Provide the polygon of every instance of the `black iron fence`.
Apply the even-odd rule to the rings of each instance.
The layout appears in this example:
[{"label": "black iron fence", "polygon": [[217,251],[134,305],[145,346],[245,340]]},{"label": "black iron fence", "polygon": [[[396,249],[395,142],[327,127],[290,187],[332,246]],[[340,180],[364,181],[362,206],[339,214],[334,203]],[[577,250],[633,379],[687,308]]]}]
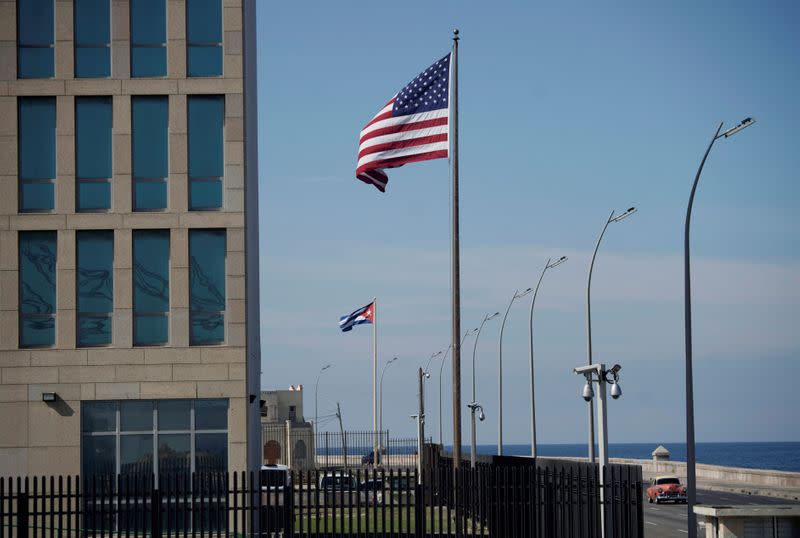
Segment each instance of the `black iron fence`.
[{"label": "black iron fence", "polygon": [[643,537],[640,467],[611,465],[606,476],[605,502],[601,504],[596,466],[570,462],[549,462],[539,465],[479,465],[476,469],[431,465],[419,476],[415,469],[360,468],[336,471],[315,470],[271,471],[260,474],[228,473],[162,475],[158,484],[153,476],[94,477],[90,480],[77,477],[40,477],[0,479],[0,538],[46,538],[114,536],[159,538],[245,536],[257,529],[262,536],[389,536],[400,537],[447,536],[513,538],[600,537],[600,511],[605,509],[608,537]]},{"label": "black iron fence", "polygon": [[[388,430],[380,432],[364,431],[326,432],[314,432],[310,425],[262,424],[263,457],[265,462],[283,464],[299,470],[316,469],[341,469],[380,464],[385,467],[397,468],[414,467],[417,463],[417,441],[415,437],[393,437]],[[373,446],[381,447],[376,455]]]}]

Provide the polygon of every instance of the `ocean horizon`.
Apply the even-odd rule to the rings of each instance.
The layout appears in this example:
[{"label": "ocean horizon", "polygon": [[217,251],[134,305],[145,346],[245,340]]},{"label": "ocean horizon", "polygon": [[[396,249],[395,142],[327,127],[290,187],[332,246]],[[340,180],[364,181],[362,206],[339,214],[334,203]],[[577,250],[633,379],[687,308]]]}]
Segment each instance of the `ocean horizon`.
[{"label": "ocean horizon", "polygon": [[[796,472],[800,472],[800,442],[697,442],[696,447],[696,458],[698,463],[735,467]],[[609,458],[652,459],[652,451],[661,445],[670,451],[670,461],[686,461],[686,443],[654,442],[656,443],[609,443]],[[570,444],[538,444],[538,455],[546,457],[586,457],[588,451],[586,443]],[[504,455],[530,455],[530,443],[526,444],[504,444]],[[479,454],[491,455],[497,453],[497,444],[481,444],[476,447]],[[470,447],[466,444],[462,449],[463,454],[469,455]],[[446,450],[452,450],[452,445],[445,445]]]}]

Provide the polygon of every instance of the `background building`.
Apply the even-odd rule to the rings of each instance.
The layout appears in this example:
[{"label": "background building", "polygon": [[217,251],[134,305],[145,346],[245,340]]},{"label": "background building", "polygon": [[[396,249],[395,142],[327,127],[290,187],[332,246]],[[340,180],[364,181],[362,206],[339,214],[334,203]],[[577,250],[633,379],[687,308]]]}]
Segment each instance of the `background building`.
[{"label": "background building", "polygon": [[248,399],[245,315],[245,176],[245,154],[244,116],[243,9],[242,0],[0,0],[0,372],[0,476],[108,472],[222,469],[238,470],[246,468],[246,415],[254,397]]},{"label": "background building", "polygon": [[[265,462],[289,464],[295,469],[314,468],[314,455],[315,447],[313,425],[305,419],[303,412],[303,385],[293,386],[286,390],[261,391],[261,398],[263,402],[261,409],[262,440],[263,446],[263,458]],[[290,448],[290,454],[286,451]]]}]

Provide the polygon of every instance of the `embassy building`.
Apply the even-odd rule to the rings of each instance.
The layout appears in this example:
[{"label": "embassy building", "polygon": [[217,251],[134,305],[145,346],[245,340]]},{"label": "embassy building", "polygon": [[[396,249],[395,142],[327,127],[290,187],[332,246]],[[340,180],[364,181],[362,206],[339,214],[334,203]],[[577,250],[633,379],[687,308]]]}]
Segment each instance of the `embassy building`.
[{"label": "embassy building", "polygon": [[160,470],[208,471],[241,470],[248,468],[248,422],[260,368],[247,360],[246,247],[246,215],[258,207],[246,201],[245,187],[258,171],[245,132],[255,141],[255,125],[246,124],[245,115],[255,118],[255,60],[249,68],[243,60],[256,38],[245,33],[246,10],[255,8],[251,0],[0,0],[0,476],[153,473],[158,481]]}]

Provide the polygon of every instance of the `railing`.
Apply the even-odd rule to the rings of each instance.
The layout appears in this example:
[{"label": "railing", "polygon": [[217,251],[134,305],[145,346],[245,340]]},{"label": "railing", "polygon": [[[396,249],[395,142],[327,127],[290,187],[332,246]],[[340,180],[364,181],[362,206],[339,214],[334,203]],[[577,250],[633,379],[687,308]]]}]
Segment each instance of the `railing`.
[{"label": "railing", "polygon": [[[417,439],[410,437],[392,437],[389,431],[378,432],[366,431],[324,432],[315,432],[308,426],[291,427],[281,424],[263,424],[262,429],[262,441],[265,461],[287,465],[295,469],[337,469],[354,468],[366,465],[377,465],[394,468],[415,467],[417,460]],[[382,447],[377,458],[373,454],[375,445]]]},{"label": "railing", "polygon": [[600,537],[600,510],[605,507],[610,538],[643,537],[641,483],[635,467],[610,466],[607,476],[606,503],[600,506],[596,466],[571,462],[518,465],[480,464],[475,470],[465,466],[455,471],[440,461],[418,475],[415,469],[360,468],[337,471],[306,470],[272,471],[260,474],[226,473],[162,475],[157,485],[154,476],[80,477],[36,477],[0,480],[0,538],[129,537],[169,538],[251,536],[257,529],[261,536],[382,536],[407,537],[439,536],[515,538]]}]

